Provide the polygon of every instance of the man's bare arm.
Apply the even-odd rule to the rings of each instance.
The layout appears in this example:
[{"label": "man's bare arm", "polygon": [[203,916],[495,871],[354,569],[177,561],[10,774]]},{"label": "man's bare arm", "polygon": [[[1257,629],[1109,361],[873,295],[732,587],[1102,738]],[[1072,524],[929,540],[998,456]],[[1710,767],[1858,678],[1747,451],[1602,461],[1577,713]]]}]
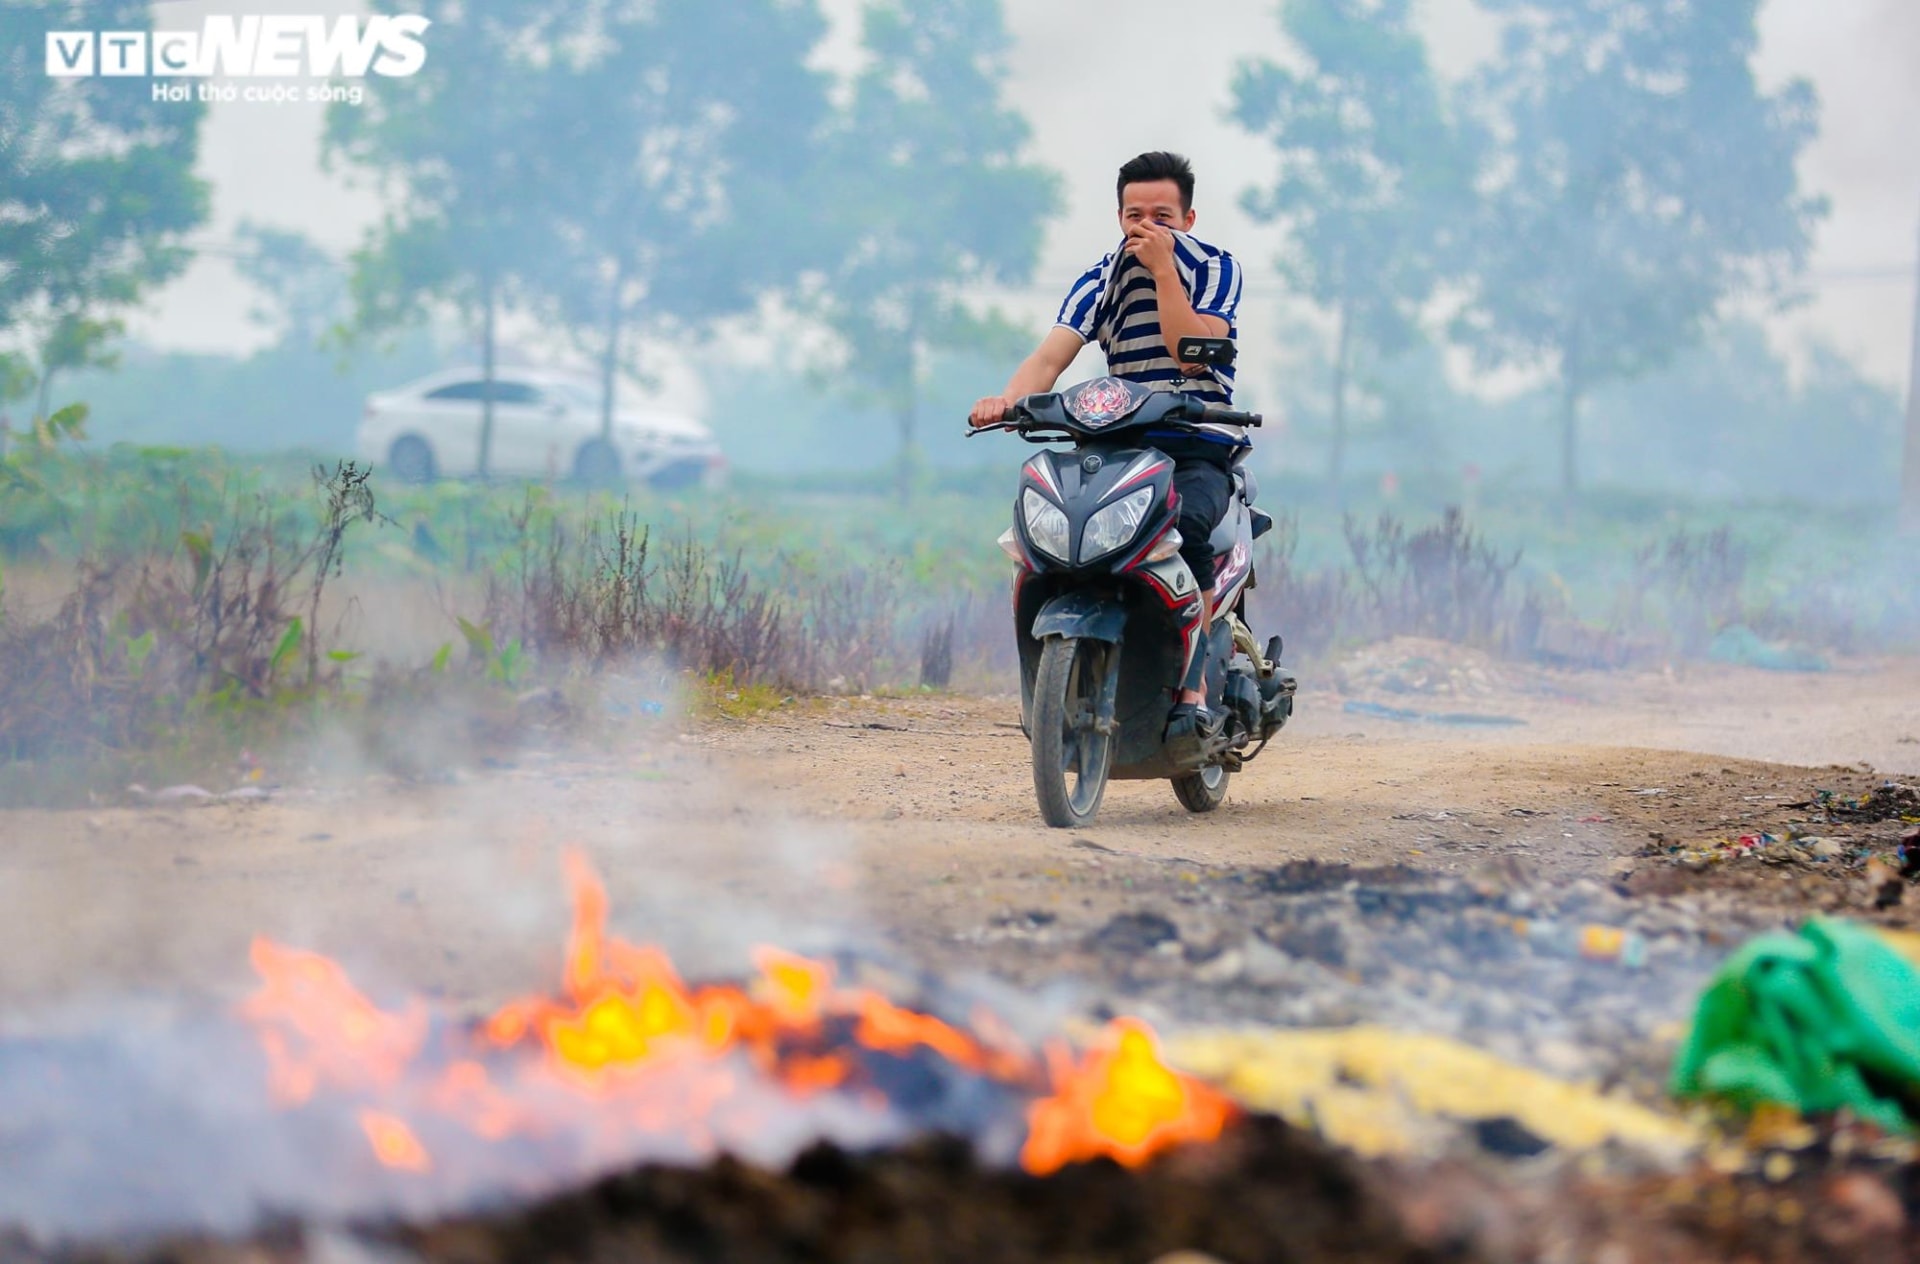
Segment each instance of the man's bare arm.
[{"label": "man's bare arm", "polygon": [[1018,367],[1001,395],[983,398],[975,404],[969,422],[976,427],[1002,421],[1013,402],[1022,396],[1051,389],[1082,348],[1084,341],[1074,330],[1058,325],[1050,330],[1036,350]]},{"label": "man's bare arm", "polygon": [[1170,271],[1166,274],[1155,274],[1155,284],[1161,330],[1169,355],[1178,360],[1178,343],[1183,337],[1225,337],[1229,331],[1228,321],[1216,316],[1199,314],[1194,311],[1185,286],[1176,272]]},{"label": "man's bare arm", "polygon": [[1037,348],[1015,371],[1003,393],[1010,399],[1051,389],[1084,346],[1084,341],[1076,331],[1057,325],[1051,329]]}]

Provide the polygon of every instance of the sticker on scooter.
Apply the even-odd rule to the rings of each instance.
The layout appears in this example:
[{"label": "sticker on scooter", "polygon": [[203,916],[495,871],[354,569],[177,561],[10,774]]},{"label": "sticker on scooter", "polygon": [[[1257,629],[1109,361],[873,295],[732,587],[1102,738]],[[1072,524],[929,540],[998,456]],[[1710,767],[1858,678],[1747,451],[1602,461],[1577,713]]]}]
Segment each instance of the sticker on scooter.
[{"label": "sticker on scooter", "polygon": [[1133,404],[1133,395],[1124,384],[1112,378],[1100,378],[1087,383],[1075,393],[1070,403],[1071,412],[1084,423],[1114,419],[1130,411]]}]

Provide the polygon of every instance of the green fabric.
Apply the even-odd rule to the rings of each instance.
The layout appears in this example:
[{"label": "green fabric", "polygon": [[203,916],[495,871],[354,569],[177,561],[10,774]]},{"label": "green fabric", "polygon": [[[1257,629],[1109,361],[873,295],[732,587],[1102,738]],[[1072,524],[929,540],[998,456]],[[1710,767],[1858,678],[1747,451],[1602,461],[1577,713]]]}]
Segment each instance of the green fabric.
[{"label": "green fabric", "polygon": [[1815,918],[1794,935],[1773,933],[1749,941],[1719,970],[1700,997],[1693,1024],[1673,1072],[1675,1095],[1718,1097],[1749,1107],[1764,1102],[1781,1103],[1810,1115],[1844,1108],[1892,1132],[1913,1132],[1920,1117],[1920,971],[1869,928],[1841,920]]}]

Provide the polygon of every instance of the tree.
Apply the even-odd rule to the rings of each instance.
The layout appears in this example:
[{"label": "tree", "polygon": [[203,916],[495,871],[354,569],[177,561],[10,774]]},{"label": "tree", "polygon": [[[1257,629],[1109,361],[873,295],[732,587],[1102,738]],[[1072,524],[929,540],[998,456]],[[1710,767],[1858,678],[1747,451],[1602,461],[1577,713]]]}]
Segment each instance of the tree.
[{"label": "tree", "polygon": [[1455,328],[1483,366],[1544,366],[1558,376],[1562,490],[1571,497],[1578,489],[1578,420],[1583,400],[1600,384],[1656,368],[1699,337],[1723,302],[1742,293],[1779,298],[1804,263],[1812,227],[1825,205],[1796,188],[1795,159],[1815,132],[1817,106],[1810,85],[1797,80],[1770,94],[1759,91],[1752,72],[1756,0],[1483,0],[1508,21],[1504,54],[1477,79],[1472,95],[1502,144],[1483,186],[1485,212],[1476,233],[1473,293]]},{"label": "tree", "polygon": [[0,340],[0,399],[38,389],[37,416],[47,416],[56,373],[112,361],[108,346],[122,328],[111,312],[132,306],[153,288],[179,274],[191,257],[182,237],[207,219],[207,189],[193,174],[204,107],[196,102],[155,102],[146,79],[101,76],[58,78],[43,73],[47,31],[140,29],[150,24],[146,0],[58,0],[26,8],[0,7]]},{"label": "tree", "polygon": [[555,208],[557,246],[533,280],[568,325],[584,332],[601,365],[603,437],[610,432],[616,375],[629,360],[633,331],[699,327],[714,318],[749,310],[767,290],[791,282],[819,249],[809,230],[809,173],[827,110],[826,77],[806,64],[826,25],[814,5],[786,0],[656,0],[599,0],[578,10],[583,36],[563,47],[539,108],[546,182],[565,193]]},{"label": "tree", "polygon": [[1279,175],[1272,187],[1248,190],[1242,203],[1255,218],[1283,225],[1287,243],[1277,265],[1283,278],[1334,316],[1335,344],[1331,361],[1329,482],[1337,498],[1343,481],[1348,433],[1348,398],[1358,340],[1389,356],[1417,341],[1419,315],[1445,270],[1469,203],[1478,137],[1455,122],[1409,16],[1410,0],[1290,0],[1281,7],[1281,27],[1308,60],[1301,72],[1266,61],[1241,62],[1234,80],[1232,116],[1242,127],[1270,138],[1279,156]]},{"label": "tree", "polygon": [[837,261],[807,292],[804,305],[837,335],[844,357],[836,371],[848,388],[877,399],[894,415],[899,430],[898,492],[908,498],[914,473],[917,408],[927,347],[1004,347],[1010,332],[1005,321],[968,303],[966,289],[1027,281],[1038,256],[1043,222],[1059,205],[1058,176],[1021,158],[1030,133],[1022,116],[1001,102],[999,84],[1009,43],[998,0],[882,0],[864,13],[863,42],[869,61],[853,81],[851,98],[825,142],[823,215]]},{"label": "tree", "polygon": [[426,0],[418,10],[432,22],[431,53],[418,73],[371,84],[364,104],[339,103],[329,111],[324,153],[371,169],[393,207],[353,257],[354,332],[363,336],[418,321],[435,302],[449,302],[478,326],[484,382],[477,473],[487,477],[492,447],[497,326],[502,309],[516,297],[529,265],[550,243],[550,201],[566,194],[540,181],[548,137],[541,133],[539,107],[555,41],[573,29],[572,7],[555,0]]}]

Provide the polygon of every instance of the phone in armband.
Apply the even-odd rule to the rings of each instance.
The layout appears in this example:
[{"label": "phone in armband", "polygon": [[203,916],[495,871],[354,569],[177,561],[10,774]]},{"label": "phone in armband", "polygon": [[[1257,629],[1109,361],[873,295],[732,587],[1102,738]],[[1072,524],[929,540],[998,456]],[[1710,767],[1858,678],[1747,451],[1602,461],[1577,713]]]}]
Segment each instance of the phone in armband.
[{"label": "phone in armband", "polygon": [[1182,337],[1177,341],[1176,355],[1181,363],[1221,366],[1233,365],[1236,353],[1235,344],[1231,338],[1211,337]]}]

